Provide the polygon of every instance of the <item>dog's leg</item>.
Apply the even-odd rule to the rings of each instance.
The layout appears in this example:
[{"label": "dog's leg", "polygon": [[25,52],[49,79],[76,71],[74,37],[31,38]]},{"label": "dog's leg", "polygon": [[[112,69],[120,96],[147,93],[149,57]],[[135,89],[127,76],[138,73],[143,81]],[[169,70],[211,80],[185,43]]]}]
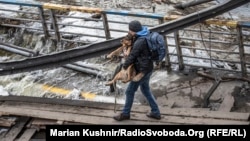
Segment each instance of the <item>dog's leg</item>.
[{"label": "dog's leg", "polygon": [[120,72],[118,72],[112,80],[105,84],[106,86],[110,85],[115,84],[117,80],[124,80],[124,75],[126,75],[126,70],[122,69],[121,68]]},{"label": "dog's leg", "polygon": [[120,73],[116,74],[116,76],[110,81],[105,84],[107,86],[114,85],[118,79],[119,78],[119,74]]},{"label": "dog's leg", "polygon": [[123,46],[120,47],[109,54],[108,54],[106,58],[111,59],[115,57],[118,57],[121,53],[123,50]]},{"label": "dog's leg", "polygon": [[132,80],[132,81],[137,82],[141,80],[144,75],[145,74],[141,72],[137,74]]},{"label": "dog's leg", "polygon": [[127,73],[127,81],[130,81],[132,77],[131,75],[132,75],[133,64],[131,65],[130,65],[128,70]]},{"label": "dog's leg", "polygon": [[127,47],[123,52],[123,53],[126,59],[127,56],[128,57],[131,51],[131,46]]},{"label": "dog's leg", "polygon": [[110,87],[111,92],[113,92],[115,88],[112,86],[115,86],[116,82],[116,81],[113,80],[117,77],[117,74],[121,71],[122,67],[122,64],[119,64],[116,68],[112,76],[111,80],[107,83],[104,85],[109,86],[110,84],[111,89]]},{"label": "dog's leg", "polygon": [[127,83],[127,82],[131,81],[132,77],[133,69],[134,69],[133,64],[129,66],[126,71],[125,74],[126,77],[122,80],[123,83]]},{"label": "dog's leg", "polygon": [[128,47],[127,52],[127,54],[130,54],[132,47],[130,47],[132,46]]},{"label": "dog's leg", "polygon": [[[116,68],[112,76],[111,80],[113,80],[118,73],[119,73],[122,68],[122,64],[120,63]],[[116,88],[116,82],[115,82],[111,85],[110,86],[110,92],[115,92]]]}]

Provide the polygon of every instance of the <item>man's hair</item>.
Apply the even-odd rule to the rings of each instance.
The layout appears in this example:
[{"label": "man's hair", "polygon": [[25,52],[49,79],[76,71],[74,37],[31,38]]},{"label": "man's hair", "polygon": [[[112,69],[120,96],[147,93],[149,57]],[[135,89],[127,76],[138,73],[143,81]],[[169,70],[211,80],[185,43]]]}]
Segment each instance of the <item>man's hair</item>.
[{"label": "man's hair", "polygon": [[142,30],[142,26],[140,22],[136,20],[132,21],[129,23],[129,30],[133,31],[134,32],[138,32]]}]

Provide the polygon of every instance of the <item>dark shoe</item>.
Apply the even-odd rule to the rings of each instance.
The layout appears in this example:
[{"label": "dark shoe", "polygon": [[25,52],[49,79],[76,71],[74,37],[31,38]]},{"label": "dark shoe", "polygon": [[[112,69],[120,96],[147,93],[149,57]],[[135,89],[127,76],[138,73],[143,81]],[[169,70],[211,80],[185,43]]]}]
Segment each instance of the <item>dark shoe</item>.
[{"label": "dark shoe", "polygon": [[161,115],[156,115],[150,112],[150,113],[145,114],[147,115],[147,117],[159,120],[161,119]]},{"label": "dark shoe", "polygon": [[118,115],[113,117],[115,120],[120,121],[125,120],[129,120],[130,118],[129,114],[128,116],[123,114],[124,113],[122,113]]}]

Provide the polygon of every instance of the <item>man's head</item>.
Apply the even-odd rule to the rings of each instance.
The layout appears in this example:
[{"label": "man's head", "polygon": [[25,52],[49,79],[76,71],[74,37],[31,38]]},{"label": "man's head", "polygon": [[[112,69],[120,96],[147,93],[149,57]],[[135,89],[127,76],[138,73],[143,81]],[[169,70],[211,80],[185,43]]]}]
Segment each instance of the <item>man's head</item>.
[{"label": "man's head", "polygon": [[136,33],[137,32],[141,31],[142,30],[142,26],[140,22],[136,20],[132,21],[129,23],[129,30]]}]

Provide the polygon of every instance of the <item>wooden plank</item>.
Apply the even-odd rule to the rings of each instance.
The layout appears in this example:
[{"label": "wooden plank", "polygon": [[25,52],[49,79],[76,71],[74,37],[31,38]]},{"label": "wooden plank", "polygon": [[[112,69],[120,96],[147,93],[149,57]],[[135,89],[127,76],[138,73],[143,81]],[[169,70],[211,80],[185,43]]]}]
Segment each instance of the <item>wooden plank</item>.
[{"label": "wooden plank", "polygon": [[212,111],[208,111],[204,110],[197,108],[199,109],[193,108],[194,109],[182,108],[176,108],[172,109],[161,109],[161,111],[167,115],[185,116],[192,117],[207,118],[220,119],[237,120],[248,121],[250,116],[250,113],[244,113],[230,112]]},{"label": "wooden plank", "polygon": [[[73,106],[78,106],[83,107],[94,108],[107,109],[114,110],[114,104],[110,103],[106,103],[91,101],[77,100],[59,99],[43,98],[37,97],[17,96],[10,96],[6,97],[0,96],[0,101],[11,102],[9,101],[17,102],[21,101],[39,104],[43,104],[43,103],[60,105]],[[195,117],[214,118],[218,119],[216,118],[223,119],[221,118],[229,119],[248,120],[250,116],[250,113],[239,113],[231,112],[211,111],[205,111],[198,109],[198,110],[194,108],[192,111],[189,107],[188,109],[182,108],[172,108],[174,109],[164,107],[160,107],[161,113],[164,115],[185,116]],[[144,109],[149,109],[149,106],[145,106],[133,104],[132,112],[139,112],[144,113],[148,111]],[[117,111],[121,111],[123,106],[124,105],[118,104],[117,105]],[[4,113],[5,116],[8,113]]]},{"label": "wooden plank", "polygon": [[[6,133],[4,137],[3,137],[1,141],[14,141],[17,136],[22,130],[24,126],[27,122],[29,119],[28,117],[20,117],[17,121],[17,123],[9,130],[7,134]],[[21,112],[22,112],[20,109],[18,110]]]},{"label": "wooden plank", "polygon": [[230,112],[233,106],[234,106],[234,102],[235,102],[234,98],[231,94],[227,94],[224,99],[219,108],[218,111]]},{"label": "wooden plank", "polygon": [[[92,101],[78,100],[66,99],[62,99],[48,98],[40,97],[22,96],[16,96],[13,95],[9,96],[0,96],[0,101],[4,101],[6,102],[10,101],[17,102],[26,102],[30,103],[45,104],[43,103],[50,104],[60,105],[77,106],[86,107],[97,108],[104,109],[108,108],[112,109],[114,108],[114,104],[100,102]],[[117,105],[119,105],[118,103]]]},{"label": "wooden plank", "polygon": [[9,114],[2,112],[0,112],[0,116],[6,115],[5,116]]},{"label": "wooden plank", "polygon": [[36,109],[28,109],[22,108],[22,110],[19,109],[22,107],[0,106],[0,111],[8,111],[9,114],[20,115],[34,117],[49,119],[59,120],[72,122],[76,122],[90,124],[144,124],[196,124],[216,124],[221,125],[234,124],[245,125],[249,125],[249,121],[238,121],[234,120],[218,119],[195,118],[190,117],[176,116],[166,116],[165,114],[161,120],[157,120],[151,119],[146,117],[145,114],[139,113],[131,113],[131,120],[120,122],[115,121],[112,117],[114,114],[114,112],[110,110],[90,109],[89,108],[87,114],[78,114],[61,112],[49,110],[45,111],[40,110]]},{"label": "wooden plank", "polygon": [[34,128],[38,130],[43,129],[45,129],[45,125],[54,125],[58,124],[57,121],[58,120],[53,120],[43,119],[37,118],[33,118],[26,126],[26,128]]},{"label": "wooden plank", "polygon": [[30,140],[35,133],[36,131],[36,129],[35,129],[29,128],[31,129],[26,129],[22,135],[21,137],[14,141],[30,141]]},{"label": "wooden plank", "polygon": [[[161,111],[162,115],[171,116],[179,116],[183,117],[183,116],[187,117],[202,118],[222,119],[233,120],[237,120],[248,121],[249,119],[250,113],[241,113],[231,112],[211,111],[203,110],[199,108],[198,109],[192,108],[194,109],[188,108],[161,108]],[[89,110],[93,108],[85,107],[72,106],[64,105],[60,105],[44,104],[17,102],[7,102],[2,105],[4,106],[18,106],[18,107],[22,106],[23,108],[30,109],[35,109],[53,111],[63,112],[72,113],[87,114],[91,115],[91,110]],[[134,105],[132,109],[132,112],[141,113],[145,114],[150,108],[149,106],[144,106]],[[121,111],[122,110],[122,106],[117,106],[117,111]],[[105,110],[114,110],[108,108]]]},{"label": "wooden plank", "polygon": [[34,118],[30,123],[30,124],[39,126],[42,125],[55,125],[60,123],[57,123],[57,120],[50,120],[46,119]]},{"label": "wooden plank", "polygon": [[[110,111],[107,113],[107,111],[102,111],[102,112],[101,116],[82,115],[78,114],[67,113],[61,112],[45,111],[30,109],[22,109],[20,112],[20,107],[5,107],[1,106],[0,109],[0,111],[5,110],[7,109],[9,114],[20,115],[22,115],[30,117],[35,117],[47,119],[59,120],[66,121],[83,123],[94,124],[147,124],[145,123],[157,124],[157,122],[141,121],[130,120],[120,123],[122,122],[117,122],[113,120],[114,119],[109,116],[109,117],[106,116],[106,112],[108,116],[109,115],[114,115],[112,114],[114,113],[110,114]],[[99,113],[101,112],[99,111],[98,111]]]},{"label": "wooden plank", "polygon": [[15,120],[12,120],[5,117],[4,119],[4,117],[0,117],[0,126],[6,127],[10,127],[15,124]]},{"label": "wooden plank", "polygon": [[[48,125],[59,125],[62,123],[58,123],[58,122],[57,120],[43,119],[39,118],[35,118],[29,123],[30,124],[26,126],[30,128],[46,129],[45,126]],[[63,122],[62,124],[65,125],[69,124],[72,125],[79,125],[83,123],[69,122]]]},{"label": "wooden plank", "polygon": [[[0,100],[0,105],[5,102],[1,101]],[[0,112],[0,116],[4,115],[2,114],[4,113]]]}]

